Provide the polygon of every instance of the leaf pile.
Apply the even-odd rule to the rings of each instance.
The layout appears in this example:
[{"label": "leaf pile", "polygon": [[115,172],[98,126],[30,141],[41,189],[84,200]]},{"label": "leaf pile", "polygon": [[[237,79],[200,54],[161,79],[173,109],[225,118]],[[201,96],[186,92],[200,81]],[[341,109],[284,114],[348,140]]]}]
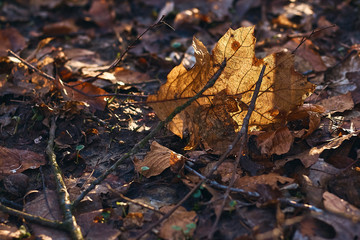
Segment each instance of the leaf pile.
[{"label": "leaf pile", "polygon": [[174,109],[182,104],[189,98],[195,95],[203,87],[219,68],[222,62],[226,59],[226,65],[221,75],[217,80],[214,86],[205,91],[202,97],[198,99],[190,106],[175,117],[168,127],[176,135],[183,137],[185,132],[190,132],[190,140],[186,149],[193,149],[201,143],[206,148],[211,148],[221,153],[231,142],[236,132],[240,130],[257,81],[262,67],[266,66],[262,84],[256,106],[249,123],[250,130],[274,130],[284,126],[288,114],[303,104],[303,100],[314,90],[314,85],[306,81],[305,77],[294,70],[293,55],[288,52],[274,53],[262,59],[256,59],[254,50],[255,46],[254,27],[246,27],[235,30],[229,29],[216,45],[210,55],[205,46],[197,39],[193,37],[193,47],[195,51],[196,63],[189,71],[181,64],[177,66],[169,73],[166,83],[161,87],[156,95],[150,95],[147,102],[155,111],[160,119],[164,120]]}]

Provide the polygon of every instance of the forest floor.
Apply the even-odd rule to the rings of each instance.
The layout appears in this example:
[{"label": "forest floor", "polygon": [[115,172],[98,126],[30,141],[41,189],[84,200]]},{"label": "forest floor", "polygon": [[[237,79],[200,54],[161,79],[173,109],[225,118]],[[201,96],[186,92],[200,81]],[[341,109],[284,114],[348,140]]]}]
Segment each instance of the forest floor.
[{"label": "forest floor", "polygon": [[[28,1],[0,1],[0,239],[45,239],[81,239],[81,235],[88,239],[360,239],[360,0],[340,1],[251,1],[247,0],[157,1],[70,0]],[[216,83],[198,97],[183,111],[160,128],[155,127],[175,109],[197,94],[212,79]],[[70,219],[66,214],[67,198],[57,191],[63,180],[70,198]],[[46,223],[42,220],[34,220],[35,216],[60,221],[70,220],[74,229],[58,222]],[[257,95],[254,109],[251,109],[251,97]],[[62,174],[57,171],[51,156],[56,159]],[[248,125],[244,116],[252,112]],[[261,66],[266,66],[264,74],[260,74]],[[257,82],[261,83],[260,90],[255,90]],[[87,188],[89,194],[80,195]],[[233,144],[238,135],[241,140]]]}]

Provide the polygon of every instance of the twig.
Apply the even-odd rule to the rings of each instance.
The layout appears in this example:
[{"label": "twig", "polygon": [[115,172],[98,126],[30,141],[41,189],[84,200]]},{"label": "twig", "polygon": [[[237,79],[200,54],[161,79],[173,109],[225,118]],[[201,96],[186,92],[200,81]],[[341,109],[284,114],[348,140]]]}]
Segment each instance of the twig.
[{"label": "twig", "polygon": [[299,44],[292,52],[293,55],[297,50],[305,41],[309,39],[315,34],[321,31],[337,26],[334,23],[333,25],[324,27],[320,29],[316,29],[312,30],[312,32],[307,36],[303,36]]},{"label": "twig", "polygon": [[221,206],[221,210],[219,214],[217,214],[216,219],[213,225],[209,234],[208,235],[208,239],[212,239],[215,232],[222,213],[226,203],[226,201],[229,196],[231,190],[230,190],[234,183],[236,179],[236,169],[239,164],[243,151],[247,141],[247,137],[248,127],[251,115],[255,108],[255,104],[260,91],[260,88],[266,67],[266,65],[263,65],[258,79],[256,83],[255,89],[250,103],[249,106],[248,111],[244,119],[243,120],[243,124],[238,134],[238,136],[241,140],[240,141],[240,148],[235,161],[231,180],[227,189],[225,193],[224,199]]},{"label": "twig", "polygon": [[67,230],[70,234],[72,238],[78,240],[83,239],[80,227],[77,224],[76,220],[71,211],[71,203],[69,195],[64,180],[63,181],[61,170],[57,163],[55,154],[53,150],[54,144],[56,124],[55,121],[55,117],[53,117],[51,123],[49,137],[48,146],[47,144],[46,152],[48,156],[50,164],[52,167],[54,173],[57,186],[57,190],[59,198],[59,202],[64,216],[64,223],[67,227]]},{"label": "twig", "polygon": [[162,16],[159,21],[158,21],[154,24],[150,26],[141,34],[132,42],[131,42],[123,53],[106,69],[105,70],[101,70],[97,75],[87,80],[90,81],[91,81],[97,78],[103,74],[105,72],[107,72],[114,68],[122,61],[124,57],[134,45],[137,41],[149,31],[162,24],[164,24],[172,29],[173,29],[170,25],[165,22],[164,19],[165,16]]},{"label": "twig", "polygon": [[107,185],[108,189],[114,194],[119,196],[121,198],[136,205],[137,205],[150,210],[154,212],[158,213],[162,215],[164,215],[164,213],[147,204],[143,203],[140,202],[127,197],[122,194],[123,193],[118,192],[111,188],[111,187],[108,183]]},{"label": "twig", "polygon": [[[228,186],[223,185],[213,180],[211,180],[207,178],[198,172],[187,165],[185,165],[185,169],[190,172],[194,174],[203,180],[210,185],[216,188],[222,189],[224,190],[228,189]],[[251,197],[257,198],[260,196],[257,192],[253,192],[247,191],[243,189],[230,187],[230,191],[250,196]]]},{"label": "twig", "polygon": [[39,167],[41,168],[39,168],[41,176],[43,188],[43,192],[45,201],[48,208],[51,216],[52,216],[53,219],[55,219],[57,218],[53,215],[52,210],[49,203],[47,196],[46,190],[45,181],[44,175],[42,170],[42,166]]},{"label": "twig", "polygon": [[41,217],[26,213],[22,211],[17,210],[6,206],[0,203],[0,211],[3,212],[10,214],[10,215],[18,217],[23,218],[31,222],[32,222],[45,226],[57,229],[61,229],[66,230],[67,228],[62,221],[55,221],[51,220]]},{"label": "twig", "polygon": [[24,59],[23,59],[18,55],[12,51],[10,50],[8,50],[8,54],[16,58],[29,68],[31,69],[40,75],[47,79],[52,80],[50,81],[55,81],[55,78],[47,74],[31,64]]},{"label": "twig", "polygon": [[283,198],[279,198],[278,201],[281,203],[298,208],[310,210],[318,213],[322,213],[324,212],[323,210],[312,205],[299,203],[295,202],[295,201]]},{"label": "twig", "polygon": [[96,179],[92,182],[90,186],[82,192],[78,198],[71,204],[73,208],[78,205],[81,200],[97,185],[101,182],[120,165],[123,161],[136,153],[151,139],[169,122],[179,113],[182,111],[203,94],[208,88],[212,87],[221,74],[226,65],[226,58],[222,63],[220,67],[214,75],[210,79],[204,87],[195,95],[182,105],[178,107],[163,121],[159,122],[157,126],[144,138],[133,147],[129,152],[125,154],[112,165],[112,166]]}]

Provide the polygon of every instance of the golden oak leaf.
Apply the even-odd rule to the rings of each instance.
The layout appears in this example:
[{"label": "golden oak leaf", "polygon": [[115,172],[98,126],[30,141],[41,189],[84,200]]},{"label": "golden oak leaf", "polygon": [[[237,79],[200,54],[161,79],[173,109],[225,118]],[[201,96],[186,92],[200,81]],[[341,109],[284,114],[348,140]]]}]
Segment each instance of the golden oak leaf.
[{"label": "golden oak leaf", "polygon": [[210,55],[205,46],[197,39],[193,37],[193,45],[196,61],[194,67],[188,70],[182,65],[178,65],[169,73],[166,83],[161,86],[157,94],[149,96],[148,103],[155,111],[159,118],[163,120],[176,108],[200,91],[220,67],[222,62],[226,59],[226,65],[213,87],[206,90],[203,95],[175,117],[167,127],[175,134],[181,137],[186,130],[190,133],[190,139],[187,149],[194,148],[200,143],[219,152],[224,151],[231,142],[235,135],[241,128],[249,104],[263,65],[266,67],[259,95],[257,99],[255,109],[249,122],[250,130],[258,129],[263,130],[271,128],[275,129],[284,126],[286,116],[290,111],[303,104],[303,100],[313,91],[314,85],[306,81],[305,77],[294,71],[293,56],[290,52],[275,53],[262,59],[256,59],[254,49],[256,40],[253,35],[254,27],[244,27],[236,30],[230,29],[217,43]]}]

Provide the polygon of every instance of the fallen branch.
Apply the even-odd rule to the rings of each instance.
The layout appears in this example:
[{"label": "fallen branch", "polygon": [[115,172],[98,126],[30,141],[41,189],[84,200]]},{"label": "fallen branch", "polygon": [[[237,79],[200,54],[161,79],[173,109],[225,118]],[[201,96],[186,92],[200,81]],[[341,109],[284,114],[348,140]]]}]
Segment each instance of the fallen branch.
[{"label": "fallen branch", "polygon": [[62,221],[55,221],[51,220],[38,216],[37,216],[20,211],[6,206],[0,203],[0,211],[20,218],[24,218],[25,220],[39,224],[43,226],[50,227],[55,229],[59,229],[66,230],[67,228]]},{"label": "fallen branch", "polygon": [[226,201],[229,196],[231,190],[230,190],[234,183],[235,183],[236,177],[236,169],[240,162],[240,160],[247,142],[247,138],[248,126],[251,115],[255,108],[255,104],[260,91],[260,88],[266,67],[264,64],[263,66],[258,79],[256,83],[254,92],[252,96],[251,101],[249,105],[248,111],[243,121],[243,124],[238,134],[240,145],[240,147],[233,166],[233,171],[231,179],[227,189],[220,209],[220,213],[218,214],[209,234],[208,235],[208,239],[212,239],[217,227],[219,221],[226,203]]},{"label": "fallen branch", "polygon": [[62,210],[64,218],[64,224],[66,225],[66,229],[70,234],[73,239],[79,240],[83,238],[80,227],[77,224],[76,220],[71,211],[71,203],[69,195],[64,180],[63,181],[61,170],[57,163],[55,154],[53,150],[54,144],[56,124],[55,121],[55,117],[53,117],[51,123],[49,137],[48,146],[47,144],[46,152],[48,156],[50,164],[52,167],[55,177],[57,188],[57,194],[58,192],[60,206]]},{"label": "fallen branch", "polygon": [[[216,188],[225,190],[228,189],[228,186],[223,185],[213,180],[211,180],[207,178],[206,177],[190,167],[186,165],[185,164],[185,169],[190,172],[194,174],[207,183],[211,186]],[[258,198],[260,196],[257,192],[253,192],[247,191],[243,189],[230,187],[230,191],[246,195],[250,197]]]}]

